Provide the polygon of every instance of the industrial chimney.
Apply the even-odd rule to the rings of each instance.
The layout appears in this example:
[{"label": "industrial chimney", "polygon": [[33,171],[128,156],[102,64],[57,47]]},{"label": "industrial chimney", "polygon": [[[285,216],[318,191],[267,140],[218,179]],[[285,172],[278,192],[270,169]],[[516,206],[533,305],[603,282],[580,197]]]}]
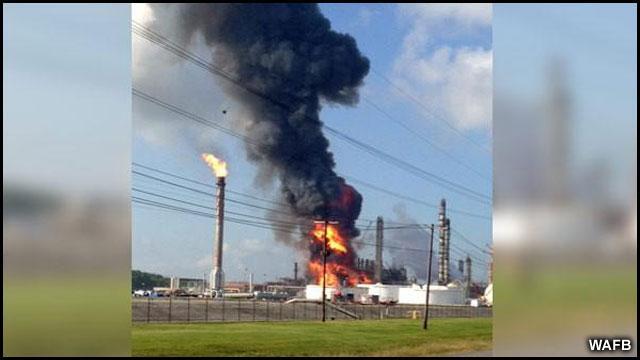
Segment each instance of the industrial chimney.
[{"label": "industrial chimney", "polygon": [[216,291],[216,293],[223,289],[224,277],[224,273],[222,269],[223,243],[224,217],[224,199],[226,182],[225,181],[225,177],[218,177],[216,185],[217,185],[217,194],[216,215],[217,223],[215,240],[214,244],[213,261],[212,284],[212,289]]},{"label": "industrial chimney", "polygon": [[224,273],[222,269],[223,241],[224,217],[224,203],[226,179],[227,171],[225,162],[210,154],[202,154],[203,160],[213,169],[217,179],[217,191],[216,195],[217,199],[216,206],[216,232],[214,241],[213,258],[213,269],[211,275],[211,291],[218,296],[223,288],[224,284]]},{"label": "industrial chimney", "polygon": [[444,238],[445,240],[445,251],[443,255],[444,261],[444,274],[445,284],[448,284],[450,280],[450,238],[451,230],[450,219],[446,217],[445,222]]},{"label": "industrial chimney", "polygon": [[383,256],[383,235],[384,227],[383,218],[379,216],[376,222],[376,243],[375,266],[375,271],[374,275],[376,283],[382,282]]},{"label": "industrial chimney", "polygon": [[449,261],[448,256],[447,231],[446,204],[446,200],[442,199],[440,203],[439,212],[439,244],[438,279],[438,285],[447,285],[449,281],[448,268],[448,263]]},{"label": "industrial chimney", "polygon": [[466,268],[464,273],[465,277],[465,288],[466,298],[470,297],[471,281],[471,268],[472,264],[471,259],[468,255],[465,261]]}]

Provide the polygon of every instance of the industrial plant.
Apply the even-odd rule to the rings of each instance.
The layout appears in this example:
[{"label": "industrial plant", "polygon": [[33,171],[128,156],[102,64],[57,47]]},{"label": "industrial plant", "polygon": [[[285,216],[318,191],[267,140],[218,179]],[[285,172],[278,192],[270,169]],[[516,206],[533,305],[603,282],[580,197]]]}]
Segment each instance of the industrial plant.
[{"label": "industrial plant", "polygon": [[[241,220],[225,216],[225,201],[234,201],[233,196],[225,200],[225,187],[233,195],[233,174],[229,176],[226,162],[212,154],[202,154],[202,158],[213,172],[215,180],[203,185],[215,188],[215,209],[186,202],[180,203],[216,211],[212,214],[171,205],[170,209],[215,218],[210,275],[197,282],[175,278],[165,293],[204,297],[208,299],[242,298],[319,303],[323,305],[323,320],[325,303],[439,305],[492,304],[472,280],[473,257],[463,254],[457,269],[451,269],[451,249],[452,221],[447,214],[447,201],[443,198],[438,207],[438,217],[425,224],[411,223],[410,228],[420,232],[420,248],[410,254],[412,263],[394,257],[390,242],[404,243],[402,237],[385,236],[385,221],[381,215],[368,221],[375,231],[374,251],[371,258],[365,257],[361,248],[363,228],[361,215],[364,199],[352,180],[338,173],[327,134],[331,134],[373,155],[391,165],[422,174],[426,172],[336,130],[321,121],[320,112],[325,104],[352,106],[358,103],[364,80],[371,70],[370,59],[362,53],[351,35],[334,31],[316,5],[294,6],[285,5],[269,8],[230,5],[218,6],[180,4],[168,11],[153,12],[158,18],[156,25],[175,23],[183,27],[185,41],[199,33],[216,55],[205,68],[224,81],[219,84],[224,98],[238,108],[241,115],[230,117],[234,129],[243,129],[241,134],[232,129],[225,132],[241,140],[248,160],[258,174],[262,174],[277,186],[275,208],[253,207],[269,211],[267,218],[244,213]],[[255,284],[251,273],[248,282],[226,282],[223,251],[225,247],[225,221],[274,231],[274,240],[288,245],[298,256],[291,276]],[[181,47],[168,42],[147,26],[135,23],[133,32],[185,60],[203,65]],[[488,197],[460,185],[443,186],[471,199]],[[134,95],[171,111],[177,109],[136,88]],[[136,200],[156,207],[165,205],[144,199]],[[226,243],[226,249],[234,249],[232,241]],[[160,19],[172,13],[175,18]],[[385,261],[384,257],[390,255],[393,261]],[[266,59],[277,62],[268,66]]]},{"label": "industrial plant", "polygon": [[[212,170],[216,178],[216,223],[212,257],[213,261],[209,279],[192,279],[172,277],[169,288],[155,288],[157,295],[175,295],[220,298],[252,298],[262,300],[322,302],[323,298],[332,303],[387,304],[421,305],[427,303],[431,305],[453,305],[492,306],[492,283],[480,289],[472,281],[472,260],[469,255],[458,261],[458,271],[462,274],[461,278],[453,279],[450,272],[451,219],[447,216],[447,203],[445,199],[440,200],[437,226],[431,226],[431,243],[428,261],[423,265],[431,269],[432,261],[437,261],[437,277],[430,279],[431,270],[425,284],[419,284],[416,278],[408,279],[406,268],[398,266],[384,267],[384,221],[381,216],[377,217],[375,228],[375,259],[357,258],[355,250],[339,221],[326,219],[314,221],[307,236],[310,240],[310,255],[306,268],[306,276],[300,277],[298,263],[293,263],[293,277],[260,284],[253,284],[253,274],[249,274],[249,281],[225,283],[223,261],[225,188],[227,174],[227,163],[210,154],[203,154],[202,158]],[[433,244],[437,228],[437,259],[433,259]],[[347,189],[343,204],[351,201],[350,190]],[[491,274],[491,268],[486,270]]]}]

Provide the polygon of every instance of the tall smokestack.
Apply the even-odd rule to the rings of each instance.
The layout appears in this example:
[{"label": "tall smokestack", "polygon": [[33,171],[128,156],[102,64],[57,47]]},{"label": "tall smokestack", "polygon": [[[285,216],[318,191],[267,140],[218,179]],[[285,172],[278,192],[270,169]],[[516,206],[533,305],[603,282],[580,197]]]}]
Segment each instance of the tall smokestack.
[{"label": "tall smokestack", "polygon": [[298,263],[296,262],[294,262],[294,281],[297,281],[298,279]]},{"label": "tall smokestack", "polygon": [[214,240],[213,263],[213,269],[211,275],[211,290],[215,292],[217,296],[223,288],[224,276],[222,268],[224,215],[225,178],[228,173],[226,163],[213,155],[204,153],[201,157],[213,171],[217,179],[216,183],[217,187],[216,220],[217,218],[216,235]]},{"label": "tall smokestack", "polygon": [[465,289],[466,297],[470,297],[471,281],[471,268],[472,264],[471,259],[469,256],[467,256],[465,262],[466,267],[464,272],[465,276]]},{"label": "tall smokestack", "polygon": [[443,255],[444,261],[444,274],[445,284],[448,284],[450,280],[450,236],[451,230],[450,219],[446,217],[445,222],[444,238],[445,240],[445,251]]},{"label": "tall smokestack", "polygon": [[445,236],[446,228],[446,200],[442,199],[440,203],[439,212],[439,248],[438,271],[438,284],[442,285],[446,285],[448,281],[447,275],[448,271],[445,271],[445,258],[447,250],[446,249],[446,234]]},{"label": "tall smokestack", "polygon": [[376,246],[375,269],[375,276],[375,283],[382,282],[383,256],[383,235],[384,227],[383,218],[379,216],[376,222]]},{"label": "tall smokestack", "polygon": [[224,223],[224,206],[225,186],[226,184],[225,177],[218,177],[216,182],[217,188],[217,193],[216,216],[217,221],[216,234],[214,242],[213,262],[212,283],[212,289],[218,292],[223,289],[224,275],[222,268],[223,245]]}]

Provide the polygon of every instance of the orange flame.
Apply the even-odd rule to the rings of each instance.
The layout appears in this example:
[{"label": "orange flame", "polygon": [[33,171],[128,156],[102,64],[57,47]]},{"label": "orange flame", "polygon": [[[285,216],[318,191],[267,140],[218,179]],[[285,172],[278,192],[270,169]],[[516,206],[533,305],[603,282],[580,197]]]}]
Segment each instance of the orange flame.
[{"label": "orange flame", "polygon": [[[341,284],[341,280],[345,280],[347,286],[354,286],[360,283],[371,283],[372,281],[363,273],[349,267],[351,254],[350,253],[351,249],[346,238],[341,235],[339,230],[339,226],[332,224],[328,224],[326,229],[327,241],[326,245],[331,255],[327,258],[326,267],[325,279],[323,279],[323,264],[322,259],[313,259],[309,261],[308,266],[309,273],[314,277],[316,284],[322,285],[326,278],[326,286],[333,287],[339,287]],[[321,246],[324,246],[324,223],[315,223],[313,228],[310,234],[313,242]]]},{"label": "orange flame", "polygon": [[226,177],[228,174],[227,167],[227,163],[222,160],[215,157],[214,155],[206,153],[202,153],[202,158],[212,169],[217,177]]},{"label": "orange flame", "polygon": [[[344,278],[347,286],[354,286],[358,284],[367,284],[372,283],[372,280],[363,273],[350,269],[346,266],[333,262],[327,261],[326,268],[326,286],[331,287],[340,287],[341,285],[340,279]],[[308,265],[308,269],[315,279],[316,284],[322,285],[323,281],[323,265],[321,260],[317,261],[310,261]]]},{"label": "orange flame", "polygon": [[[332,224],[327,224],[327,247],[332,250],[345,254],[347,253],[347,248],[345,240],[340,235],[336,226]],[[312,232],[313,238],[314,240],[324,244],[324,223],[316,223]]]}]

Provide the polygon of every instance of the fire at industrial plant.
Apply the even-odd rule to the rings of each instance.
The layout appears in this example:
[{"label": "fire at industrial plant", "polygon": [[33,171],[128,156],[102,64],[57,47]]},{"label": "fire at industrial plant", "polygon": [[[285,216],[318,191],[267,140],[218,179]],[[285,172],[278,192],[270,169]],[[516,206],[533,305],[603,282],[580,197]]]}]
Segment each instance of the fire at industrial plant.
[{"label": "fire at industrial plant", "polygon": [[[202,36],[213,52],[213,63],[223,75],[219,84],[226,95],[242,107],[243,116],[232,118],[250,140],[246,145],[247,158],[263,173],[273,174],[279,183],[281,196],[286,205],[282,210],[291,213],[302,235],[297,239],[289,239],[278,233],[276,239],[293,245],[300,250],[309,239],[308,231],[316,220],[332,219],[340,223],[330,230],[333,238],[327,259],[329,276],[327,282],[336,283],[342,281],[351,284],[371,281],[355,270],[356,252],[349,242],[360,234],[355,224],[361,210],[362,197],[357,190],[336,174],[333,154],[329,150],[329,143],[323,132],[320,117],[321,103],[347,105],[358,103],[358,90],[369,70],[369,60],[361,54],[353,37],[332,30],[328,19],[323,16],[316,4],[157,4],[151,6],[154,16],[152,27],[158,29],[169,28],[181,41],[180,45],[188,47],[195,36]],[[316,283],[322,283],[322,277],[318,277],[318,263],[323,249],[317,247],[317,234],[312,231],[307,270]]]}]

